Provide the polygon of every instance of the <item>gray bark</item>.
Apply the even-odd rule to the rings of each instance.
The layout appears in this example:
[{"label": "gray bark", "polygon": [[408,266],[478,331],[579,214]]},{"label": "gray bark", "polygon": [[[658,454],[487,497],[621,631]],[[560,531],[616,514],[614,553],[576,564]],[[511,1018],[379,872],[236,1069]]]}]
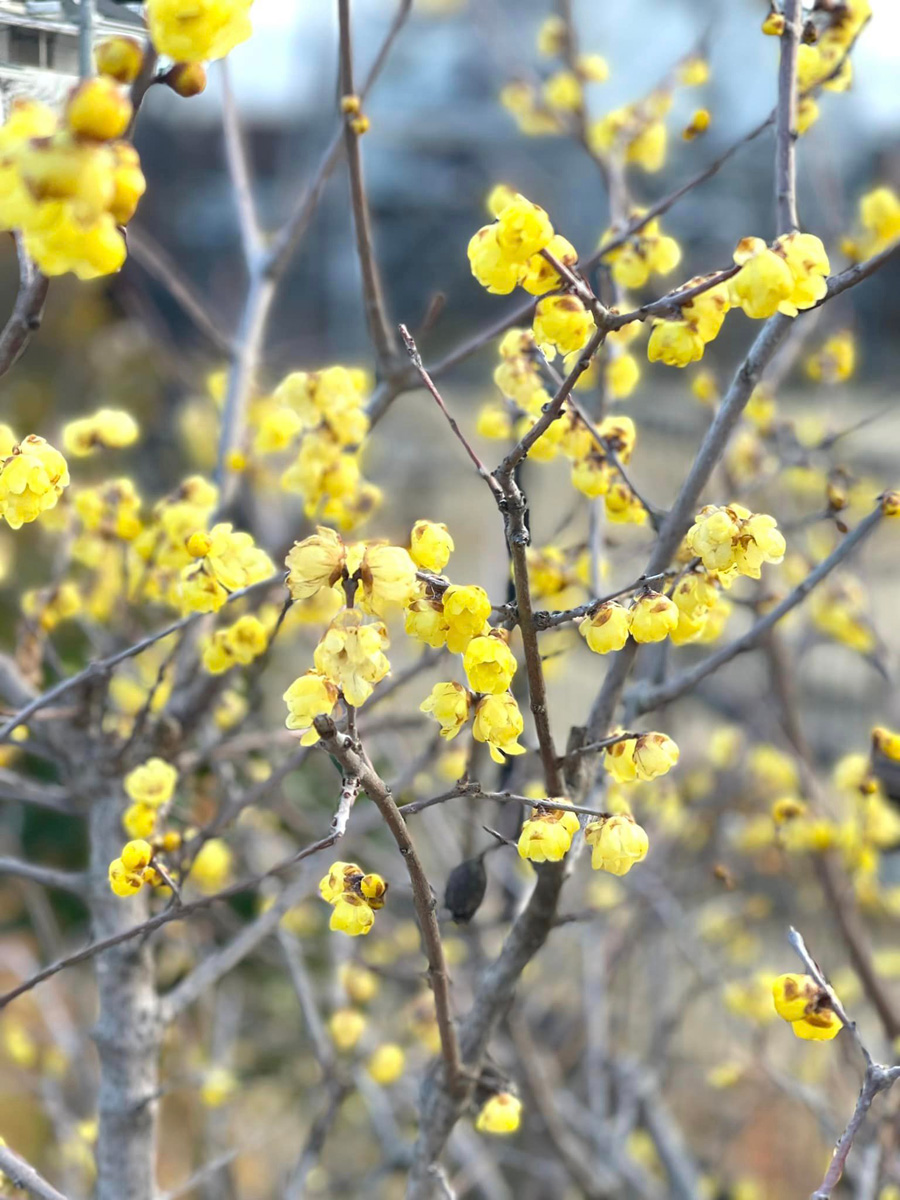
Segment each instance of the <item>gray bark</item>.
[{"label": "gray bark", "polygon": [[[161,1030],[151,953],[145,939],[134,939],[97,956],[96,967],[99,1010],[93,1033],[100,1060],[100,1082],[98,1102],[99,1132],[96,1154],[98,1176],[95,1200],[152,1200],[155,1195],[156,1121],[159,1049]],[[148,914],[148,888],[130,899],[114,896],[108,884],[108,864],[119,855],[126,839],[121,823],[124,801],[118,780],[100,778],[90,799],[91,859],[89,897],[95,939],[109,937],[145,919]]]}]

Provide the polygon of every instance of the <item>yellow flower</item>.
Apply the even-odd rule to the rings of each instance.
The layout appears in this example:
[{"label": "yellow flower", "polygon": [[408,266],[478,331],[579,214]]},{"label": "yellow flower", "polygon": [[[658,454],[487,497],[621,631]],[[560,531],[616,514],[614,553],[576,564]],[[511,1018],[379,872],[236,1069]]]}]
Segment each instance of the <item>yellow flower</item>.
[{"label": "yellow flower", "polygon": [[772,983],[772,994],[776,1012],[784,1021],[792,1022],[803,1018],[809,1006],[814,1006],[821,997],[821,989],[812,977],[804,974],[789,974],[779,975]]},{"label": "yellow flower", "polygon": [[643,861],[648,851],[649,843],[646,832],[629,814],[621,813],[601,818],[585,827],[585,841],[592,846],[592,868],[603,870],[618,876],[626,875],[635,864]]},{"label": "yellow flower", "polygon": [[823,1009],[822,1011],[814,1013],[791,1024],[792,1031],[800,1040],[832,1040],[843,1028],[842,1022],[831,1009]]},{"label": "yellow flower", "polygon": [[418,589],[415,563],[405,548],[376,543],[365,546],[357,573],[362,589],[362,598],[358,601],[362,610],[378,616],[383,616],[393,608],[404,607],[413,599]]},{"label": "yellow flower", "polygon": [[830,270],[830,264],[823,244],[819,238],[813,235],[795,231],[779,238],[775,243],[776,249],[782,253],[791,272],[794,283],[790,293],[779,306],[779,311],[791,316],[797,315],[798,310],[809,309],[825,296],[827,289],[826,279]]},{"label": "yellow flower", "polygon": [[663,594],[651,590],[643,593],[635,600],[629,612],[630,620],[630,632],[635,641],[641,643],[649,643],[661,641],[677,626],[679,611],[673,601]]},{"label": "yellow flower", "polygon": [[611,399],[625,399],[632,394],[640,378],[640,368],[635,357],[627,353],[622,353],[608,361],[605,371],[605,381]]},{"label": "yellow flower", "polygon": [[609,67],[606,59],[597,54],[581,55],[577,61],[577,68],[580,75],[588,82],[599,83],[605,82],[609,77]]},{"label": "yellow flower", "polygon": [[420,706],[420,711],[432,714],[441,726],[440,737],[450,741],[457,736],[468,720],[470,701],[469,693],[461,684],[454,682],[436,683],[430,694]]},{"label": "yellow flower", "polygon": [[439,573],[444,569],[454,549],[454,543],[445,524],[419,519],[413,526],[410,537],[410,555],[416,566],[424,570]]},{"label": "yellow flower", "polygon": [[357,864],[341,861],[337,861],[330,866],[328,874],[319,881],[319,892],[323,899],[330,904],[335,904],[344,892],[352,890],[357,882],[362,879],[364,873]]},{"label": "yellow flower", "polygon": [[42,513],[55,507],[62,492],[69,483],[69,474],[65,458],[42,438],[36,435],[29,435],[13,449],[0,467],[0,516],[4,517],[11,528],[18,529],[24,524],[35,520]]},{"label": "yellow flower", "polygon": [[881,500],[882,511],[885,517],[894,518],[900,515],[900,492],[894,490],[890,490],[883,493]]},{"label": "yellow flower", "polygon": [[285,561],[288,570],[287,585],[293,600],[301,600],[313,596],[322,588],[331,587],[341,578],[346,560],[346,548],[341,538],[334,530],[319,526],[314,534],[294,544]]},{"label": "yellow flower", "polygon": [[655,732],[641,735],[637,738],[633,752],[633,758],[637,780],[649,781],[667,773],[679,760],[679,749],[675,742],[664,734]]},{"label": "yellow flower", "polygon": [[476,424],[476,430],[479,436],[491,440],[503,440],[509,438],[512,432],[512,418],[507,409],[498,404],[490,403],[479,409]]},{"label": "yellow flower", "polygon": [[125,791],[134,802],[157,809],[168,803],[172,796],[178,780],[178,772],[176,768],[159,757],[152,757],[134,769],[125,777],[124,784]]},{"label": "yellow flower", "polygon": [[339,1050],[346,1051],[352,1050],[356,1045],[364,1032],[367,1024],[365,1016],[356,1009],[344,1008],[335,1011],[329,1021],[329,1032],[335,1045]]},{"label": "yellow flower", "polygon": [[637,772],[634,760],[635,738],[624,738],[607,747],[604,754],[604,765],[607,771],[617,783],[627,783],[634,782],[637,778]]},{"label": "yellow flower", "polygon": [[775,519],[767,514],[753,514],[742,506],[734,504],[726,507],[707,506],[700,512],[686,536],[686,546],[691,553],[700,557],[707,570],[716,572],[721,582],[728,586],[737,574],[760,579],[761,564],[782,562],[786,548],[783,536],[777,529]]},{"label": "yellow flower", "polygon": [[352,893],[343,893],[334,904],[329,924],[330,930],[342,932],[350,936],[365,936],[370,932],[374,922],[374,915],[371,908],[362,897]]},{"label": "yellow flower", "polygon": [[784,15],[772,9],[767,16],[762,25],[762,32],[767,35],[781,37],[785,28],[785,19]]},{"label": "yellow flower", "polygon": [[715,376],[712,371],[701,369],[694,376],[691,381],[691,390],[696,399],[704,404],[714,404],[719,398],[719,390]]},{"label": "yellow flower", "polygon": [[518,852],[521,857],[534,862],[556,862],[561,860],[569,850],[572,838],[579,828],[578,814],[565,810],[546,808],[542,805],[534,810],[536,814],[524,821],[518,842]]},{"label": "yellow flower", "polygon": [[105,38],[96,45],[94,54],[98,73],[126,84],[133,82],[139,73],[143,64],[143,51],[139,42],[132,38],[120,35]]},{"label": "yellow flower", "polygon": [[689,124],[682,130],[682,138],[686,141],[692,141],[706,132],[711,122],[711,116],[708,109],[700,108],[694,112]]},{"label": "yellow flower", "polygon": [[152,848],[148,842],[142,839],[137,839],[127,843],[123,848],[121,856],[110,863],[109,872],[109,881],[111,889],[117,896],[124,897],[136,894],[140,890],[145,879],[145,872],[149,867],[153,853]]},{"label": "yellow flower", "polygon": [[475,233],[468,243],[467,252],[472,274],[481,285],[493,294],[508,294],[515,289],[522,271],[522,264],[510,261],[501,250],[498,238],[498,226],[494,224],[484,226]]},{"label": "yellow flower", "polygon": [[470,641],[465,651],[463,664],[471,688],[476,692],[498,694],[507,691],[517,668],[516,660],[502,636],[498,632],[485,636],[477,636]]},{"label": "yellow flower", "polygon": [[577,297],[570,295],[546,297],[538,302],[533,323],[534,336],[543,353],[552,358],[558,352],[564,355],[580,350],[588,340],[595,328],[593,317]]},{"label": "yellow flower", "polygon": [[524,722],[516,701],[510,693],[498,695],[486,695],[476,706],[473,733],[475,740],[488,744],[491,757],[495,762],[502,763],[505,756],[524,754],[526,750],[516,742],[524,728]]},{"label": "yellow flower", "polygon": [[205,669],[213,674],[224,673],[237,664],[248,665],[267,650],[269,638],[269,630],[262,620],[254,614],[246,614],[231,625],[215,631],[204,645],[202,659]]},{"label": "yellow flower", "polygon": [[514,1133],[520,1126],[522,1102],[515,1096],[507,1092],[503,1092],[494,1095],[482,1106],[476,1119],[476,1129],[480,1132],[496,1135],[505,1135]]},{"label": "yellow flower", "polygon": [[888,244],[900,236],[900,198],[889,186],[881,186],[861,197],[859,205],[860,220],[864,229],[876,239],[876,249]]},{"label": "yellow flower", "polygon": [[[529,259],[524,272],[520,277],[519,282],[523,289],[533,295],[541,295],[560,286],[562,281],[556,268],[541,254],[536,254]],[[562,235],[554,235],[545,249],[558,262],[572,268],[577,262],[577,251]],[[538,378],[537,372],[532,370],[533,377]],[[495,373],[495,381],[501,384]]]},{"label": "yellow flower", "polygon": [[402,1075],[405,1068],[405,1054],[402,1048],[395,1043],[384,1043],[376,1049],[370,1058],[366,1066],[366,1070],[372,1079],[381,1086],[389,1086],[398,1080]]},{"label": "yellow flower", "polygon": [[129,413],[121,410],[102,409],[90,417],[79,419],[67,424],[63,431],[63,443],[66,451],[76,457],[86,457],[101,448],[123,448],[135,443],[139,433],[139,427]]},{"label": "yellow flower", "polygon": [[894,762],[900,762],[900,732],[895,732],[881,725],[872,729],[872,748]]},{"label": "yellow flower", "polygon": [[583,107],[584,99],[581,82],[574,72],[567,70],[562,70],[549,77],[545,82],[542,89],[544,101],[548,107],[568,112],[577,112]]},{"label": "yellow flower", "polygon": [[237,45],[249,38],[252,28],[248,14],[253,0],[192,0],[188,6],[184,0],[146,0],[145,11],[153,44],[160,53],[180,62],[201,62],[223,58]]},{"label": "yellow flower", "polygon": [[453,653],[462,653],[471,639],[482,631],[491,611],[491,604],[486,592],[476,585],[450,585],[443,595],[443,615],[448,627],[447,640],[448,649]]},{"label": "yellow flower", "polygon": [[[704,344],[714,340],[720,330],[730,306],[730,297],[727,283],[722,283],[706,289],[699,294],[689,303],[682,306],[682,315],[692,326],[700,336]],[[686,289],[697,286],[704,281],[703,277],[694,277],[684,285]]]},{"label": "yellow flower", "polygon": [[372,693],[375,684],[385,677],[390,669],[390,664],[383,652],[389,644],[387,630],[381,622],[363,624],[363,613],[355,609],[348,609],[338,614],[321,639],[314,653],[314,662],[317,671],[339,687],[348,704],[358,707],[366,701]]},{"label": "yellow flower", "polygon": [[339,692],[335,683],[316,671],[310,670],[295,680],[283,695],[288,711],[286,722],[287,729],[306,730],[300,740],[302,745],[311,745],[319,740],[319,736],[312,727],[314,718],[321,715],[326,716],[330,715],[338,698]]},{"label": "yellow flower", "polygon": [[190,873],[190,878],[205,894],[213,894],[225,886],[230,875],[233,858],[232,852],[226,842],[219,838],[211,838],[202,845],[193,862]]},{"label": "yellow flower", "polygon": [[808,376],[818,382],[834,383],[843,382],[852,376],[856,363],[856,349],[854,336],[851,330],[845,329],[839,331],[828,338],[818,351],[807,358],[804,365]]},{"label": "yellow flower", "polygon": [[123,816],[123,827],[131,839],[147,839],[154,833],[157,819],[157,810],[148,804],[136,803],[128,807]]},{"label": "yellow flower", "polygon": [[405,631],[408,635],[436,649],[444,645],[447,640],[449,627],[444,615],[442,604],[439,600],[424,597],[413,601],[406,607]]},{"label": "yellow flower", "polygon": [[612,601],[602,605],[580,622],[578,629],[590,649],[596,653],[601,654],[621,650],[628,639],[630,627],[630,619],[628,611],[619,603]]},{"label": "yellow flower", "polygon": [[94,78],[85,80],[72,92],[65,110],[65,119],[69,128],[74,134],[101,141],[110,141],[121,137],[125,134],[132,116],[132,105],[126,93],[109,77],[101,75]]},{"label": "yellow flower", "polygon": [[548,245],[553,236],[553,228],[545,211],[518,193],[513,200],[499,213],[497,220],[497,245],[502,256],[506,262],[518,265],[525,264],[530,258]]},{"label": "yellow flower", "polygon": [[702,358],[704,351],[704,342],[694,326],[689,321],[675,320],[655,320],[648,343],[648,361],[653,362],[660,361],[669,366],[684,367]]},{"label": "yellow flower", "polygon": [[677,81],[682,86],[688,87],[701,86],[709,80],[710,74],[709,64],[705,59],[699,56],[691,56],[678,65],[676,75]]},{"label": "yellow flower", "polygon": [[200,1089],[200,1099],[207,1108],[219,1108],[229,1101],[237,1090],[237,1080],[233,1072],[223,1067],[213,1067],[205,1072]]},{"label": "yellow flower", "polygon": [[748,316],[755,319],[765,319],[780,311],[782,304],[786,304],[794,293],[796,286],[794,274],[784,257],[769,249],[761,238],[747,237],[739,243],[734,253],[734,261],[741,265],[741,270],[729,281],[732,295]]}]

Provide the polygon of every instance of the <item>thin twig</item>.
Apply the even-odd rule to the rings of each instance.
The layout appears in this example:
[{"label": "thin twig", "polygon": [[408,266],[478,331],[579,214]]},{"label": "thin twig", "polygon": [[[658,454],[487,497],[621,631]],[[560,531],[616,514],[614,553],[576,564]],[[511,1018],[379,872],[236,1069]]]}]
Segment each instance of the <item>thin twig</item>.
[{"label": "thin twig", "polygon": [[[354,113],[344,112],[344,142],[349,174],[351,203],[367,324],[381,374],[391,375],[397,356],[397,346],[387,312],[382,283],[374,250],[370,210],[364,181],[359,127]],[[350,0],[338,0],[340,71],[340,99],[355,96]]]},{"label": "thin twig", "polygon": [[780,38],[780,60],[778,80],[778,99],[776,107],[775,191],[778,235],[786,234],[798,228],[796,185],[797,93],[797,65],[798,49],[802,26],[802,0],[783,0],[784,28]]},{"label": "thin twig", "polygon": [[324,748],[341,764],[347,776],[356,780],[378,809],[404,860],[409,875],[417,918],[428,963],[428,975],[434,997],[436,1018],[440,1035],[446,1089],[450,1095],[457,1096],[466,1089],[450,996],[450,980],[437,919],[435,897],[405,822],[387,786],[374,769],[362,750],[357,748],[349,737],[338,733],[331,718],[317,717],[314,723]]},{"label": "thin twig", "polygon": [[693,688],[704,678],[735,657],[754,648],[763,638],[785,615],[802,602],[814,587],[846,559],[873,531],[879,523],[883,514],[880,505],[858,524],[856,528],[783,600],[757,621],[749,630],[691,668],[659,684],[651,685],[644,683],[636,685],[633,701],[635,713],[643,713],[670,702]]},{"label": "thin twig", "polygon": [[[33,714],[51,704],[72,689],[92,680],[109,674],[116,666],[129,659],[137,656],[161,640],[193,624],[204,614],[192,613],[145,637],[128,647],[104,658],[93,661],[74,675],[64,679],[35,698],[22,708],[0,728],[0,743],[7,741],[15,729],[28,721]],[[226,605],[243,597],[274,586],[282,581],[284,573],[280,573],[230,594],[226,601]]]},{"label": "thin twig", "polygon": [[0,1170],[13,1186],[21,1189],[37,1200],[66,1200],[66,1197],[41,1176],[29,1163],[4,1144],[0,1144]]},{"label": "thin twig", "polygon": [[481,477],[490,488],[498,502],[503,499],[502,489],[464,435],[458,423],[448,409],[441,395],[424,366],[414,339],[405,325],[400,324],[399,329],[400,334],[410,358],[424,385],[435,401],[448,422],[455,436],[461,444]]}]

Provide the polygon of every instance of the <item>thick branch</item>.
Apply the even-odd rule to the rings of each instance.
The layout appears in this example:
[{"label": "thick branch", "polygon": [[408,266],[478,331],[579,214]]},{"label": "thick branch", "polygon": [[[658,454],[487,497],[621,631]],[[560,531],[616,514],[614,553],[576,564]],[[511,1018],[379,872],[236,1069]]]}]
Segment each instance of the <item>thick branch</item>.
[{"label": "thick branch", "polygon": [[0,378],[7,373],[25,350],[32,336],[40,327],[49,284],[49,280],[34,267],[26,253],[21,240],[18,236],[16,242],[19,264],[20,281],[16,300],[11,314],[0,335]]}]

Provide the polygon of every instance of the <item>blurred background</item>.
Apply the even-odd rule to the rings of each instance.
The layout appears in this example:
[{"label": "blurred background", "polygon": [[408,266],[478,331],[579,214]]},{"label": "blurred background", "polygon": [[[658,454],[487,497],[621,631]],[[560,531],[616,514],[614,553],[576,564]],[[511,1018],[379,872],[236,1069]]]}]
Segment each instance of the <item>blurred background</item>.
[{"label": "blurred background", "polygon": [[[540,1034],[566,1073],[584,1050],[584,1034],[566,1023],[574,991],[582,987],[585,1011],[616,1006],[607,1035],[652,1064],[655,1034],[686,1019],[668,1044],[667,1103],[683,1117],[697,1155],[726,1182],[713,1195],[735,1200],[786,1200],[808,1189],[827,1153],[831,1128],[809,1100],[808,1084],[843,1111],[852,1101],[856,1078],[841,1055],[795,1046],[784,1028],[734,1026],[723,1014],[718,984],[763,969],[794,969],[783,940],[786,911],[817,922],[821,904],[808,878],[782,879],[783,863],[755,863],[738,895],[724,894],[707,870],[727,842],[730,801],[765,812],[772,797],[761,791],[748,803],[740,771],[715,775],[715,794],[696,783],[709,839],[673,850],[668,899],[638,894],[627,919],[613,912],[623,895],[584,885],[571,900],[612,914],[606,921],[561,932],[532,987]],[[550,7],[546,0],[418,0],[366,109],[373,124],[362,145],[378,250],[392,315],[416,330],[439,292],[447,302],[419,343],[428,361],[510,309],[515,299],[485,294],[469,274],[465,251],[493,184],[507,182],[547,208],[556,227],[586,256],[609,222],[597,167],[565,137],[525,138],[497,98],[511,78],[537,79],[549,69],[535,54],[535,36]],[[94,286],[54,280],[42,329],[19,366],[0,383],[5,422],[52,438],[66,420],[106,406],[129,409],[143,425],[140,449],[115,460],[151,502],[204,462],[190,433],[214,413],[204,381],[224,360],[134,255],[117,278]],[[759,33],[768,5],[757,0],[635,0],[616,5],[574,0],[582,50],[608,59],[611,79],[589,92],[594,115],[641,97],[703,38],[712,70],[701,96],[713,119],[705,138],[684,144],[675,133],[664,169],[631,178],[635,200],[649,204],[695,173],[766,116],[774,104],[777,42]],[[213,66],[206,95],[187,101],[154,87],[143,108],[136,137],[149,185],[133,225],[192,281],[221,329],[235,328],[246,286],[222,138],[220,75]],[[255,0],[253,38],[229,58],[265,225],[279,225],[312,175],[336,125],[336,30],[332,4]],[[873,20],[854,52],[854,88],[821,98],[822,118],[800,144],[800,215],[804,227],[821,235],[840,268],[839,239],[854,227],[858,196],[879,182],[900,183],[900,91],[896,84],[900,4],[872,0]],[[447,522],[458,544],[451,575],[504,596],[508,571],[502,537],[441,418],[421,392],[399,398],[372,439],[365,475],[386,489],[385,508],[361,535],[402,538],[418,516]],[[823,390],[794,369],[779,391],[779,415],[827,434],[884,414],[840,443],[840,460],[875,489],[899,482],[900,417],[895,410],[899,269],[897,261],[809,322],[813,346],[841,327],[855,331],[860,368],[849,383]],[[262,382],[340,361],[370,367],[344,170],[336,170],[280,292],[268,333]],[[797,622],[802,661],[797,673],[811,742],[825,768],[848,751],[864,749],[873,721],[900,722],[895,673],[898,654],[896,544],[883,537],[853,567],[865,579],[867,619],[878,632],[878,664]],[[259,1139],[282,1108],[318,1084],[309,1056],[289,1054],[302,1033],[282,967],[270,957],[249,965],[197,1018],[199,1057],[215,1061],[216,1043],[234,1047],[243,1090],[233,1123]],[[772,134],[767,132],[662,221],[685,251],[678,278],[725,266],[739,237],[773,235]],[[709,419],[681,373],[645,363],[642,383],[624,408],[641,430],[631,474],[651,501],[669,503]],[[763,664],[739,659],[662,725],[685,747],[682,780],[707,772],[710,730],[727,720],[740,725],[748,742],[779,742],[780,721]],[[66,934],[83,927],[81,910],[11,888],[0,893],[6,964],[42,943],[31,933],[57,921]],[[73,866],[84,848],[81,823],[7,808],[2,836],[42,860]],[[177,1096],[166,1105],[166,1184],[187,1175],[205,1135],[210,1154],[230,1142],[224,1112],[206,1124]],[[309,832],[330,809],[333,778],[324,770],[285,789],[278,828],[240,831],[234,842]],[[40,530],[25,550],[3,543],[8,585],[0,597],[0,616],[10,632],[18,621],[17,592],[46,581],[55,550],[53,535]],[[581,645],[549,683],[557,731],[582,718],[602,669]],[[559,464],[529,466],[525,473],[537,544],[549,541],[575,497]],[[496,951],[511,896],[526,878],[498,856],[483,936],[450,936],[460,961]],[[496,1153],[516,1196],[568,1195],[564,1178],[521,1139]],[[445,395],[471,431],[478,407],[494,396],[495,347],[489,345],[446,379]],[[12,1123],[19,1107],[37,1156],[50,1135],[20,1103],[27,1065],[8,1026],[1,1029],[0,1112]],[[196,1190],[197,1197],[267,1197],[297,1146],[243,1157],[227,1190]],[[438,808],[421,819],[435,880],[442,881],[472,836]],[[411,996],[420,967],[400,886],[392,935],[399,959],[369,965]],[[281,688],[307,665],[315,638],[302,631],[273,668],[260,707],[264,724],[281,725]],[[646,557],[648,530],[608,529],[612,587],[632,579]],[[356,0],[357,69],[364,72],[394,11],[388,0]],[[315,901],[296,927],[311,941],[316,980],[332,979],[342,957]],[[704,360],[724,382],[757,330],[735,313]],[[309,531],[295,498],[277,494],[262,499],[273,546]],[[387,987],[374,1006],[398,1040],[413,1022]],[[171,931],[163,951],[174,978],[195,948],[189,931]],[[447,782],[433,762],[404,782],[408,798],[438,792]],[[419,732],[379,746],[390,763],[414,763],[423,746]],[[17,267],[10,240],[0,256],[0,305],[12,305]],[[897,976],[895,915],[875,929],[885,969]],[[815,511],[821,499],[779,500],[772,507],[782,522]],[[637,1162],[663,1179],[654,1149],[638,1136],[629,1149]],[[469,1194],[503,1200],[511,1189],[477,1173]],[[687,124],[699,95],[678,91],[670,129]],[[402,1083],[402,1132],[413,1129],[416,1078]],[[828,970],[846,961],[821,924],[819,947]],[[86,642],[63,630],[59,639],[63,662],[78,661]],[[396,872],[391,850],[373,837],[369,865]],[[729,1064],[756,1062],[723,1104]],[[683,832],[661,802],[653,820],[676,842]],[[599,960],[616,963],[614,994],[604,995]],[[753,614],[738,607],[726,637],[744,629]],[[354,1137],[365,1118],[350,1106],[346,1136]],[[397,1172],[372,1195],[400,1194]],[[377,1163],[377,1149],[365,1141],[358,1164]],[[413,653],[397,630],[397,667]],[[569,1093],[560,1100],[565,1119],[578,1124]],[[327,1169],[341,1179],[340,1138]],[[80,483],[107,463],[78,467]],[[691,647],[675,652],[680,665],[698,653]],[[406,709],[427,693],[424,678]]]}]

